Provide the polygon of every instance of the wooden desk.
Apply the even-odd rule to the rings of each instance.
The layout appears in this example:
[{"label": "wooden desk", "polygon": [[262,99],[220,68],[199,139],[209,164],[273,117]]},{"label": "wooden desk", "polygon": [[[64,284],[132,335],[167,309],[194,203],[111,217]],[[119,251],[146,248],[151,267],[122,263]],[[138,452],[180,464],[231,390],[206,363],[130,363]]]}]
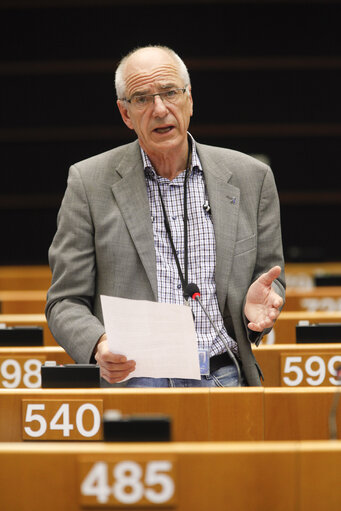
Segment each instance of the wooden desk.
[{"label": "wooden desk", "polygon": [[[334,361],[333,368],[341,364],[341,345],[335,344],[313,344],[309,345],[301,344],[280,344],[276,345],[262,345],[254,349],[254,354],[262,369],[265,379],[263,385],[266,387],[275,387],[288,386],[285,382],[281,381],[281,359],[285,357],[293,357],[302,356],[302,362],[292,362],[293,367],[299,366],[302,370],[304,376],[303,381],[290,386],[296,386],[301,385],[310,387],[315,386],[331,386],[336,385],[336,382],[328,380],[335,375],[330,370],[328,363],[333,356],[337,356],[337,360]],[[64,364],[75,363],[62,347],[20,347],[6,348],[0,347],[0,375],[1,373],[1,362],[11,360],[19,361],[23,358],[53,360],[60,364]],[[319,374],[312,375],[312,381],[306,381],[309,373],[304,365],[308,359],[307,357],[314,357],[320,356],[324,365],[321,369],[318,364],[316,365],[312,364],[312,370],[318,370],[325,371],[325,377],[321,382],[317,383],[321,378]],[[293,380],[297,377],[296,373],[293,370],[293,374],[288,373],[288,377]],[[3,374],[0,383],[1,388],[1,381],[7,381]],[[259,391],[255,388],[249,388],[250,393],[253,390]],[[22,381],[19,387],[24,387]],[[310,367],[308,364],[308,371]]]},{"label": "wooden desk", "polygon": [[319,273],[339,274],[341,273],[341,262],[325,262],[323,263],[317,262],[311,263],[285,263],[285,269],[287,288],[303,288],[308,289],[314,287],[314,276]]},{"label": "wooden desk", "polygon": [[[109,502],[116,496],[121,499],[128,493],[134,491],[133,498],[138,501],[137,507],[121,505],[120,509],[140,509],[140,503],[148,488],[162,496],[166,487],[171,489],[165,498],[172,499],[174,503],[166,508],[178,511],[206,511],[212,509],[230,509],[234,511],[319,511],[339,508],[341,493],[341,441],[335,442],[281,442],[185,443],[145,444],[137,443],[57,444],[53,443],[37,444],[0,444],[0,469],[2,510],[11,511],[36,511],[42,509],[53,511],[80,511],[84,509],[81,502],[90,497],[84,495],[84,482],[88,479],[87,487],[91,489],[89,474],[93,473],[95,464],[101,462],[102,490],[108,489],[106,496]],[[158,473],[163,476],[160,486],[156,487],[154,481],[146,482],[145,474],[152,464],[164,460],[169,465]],[[136,473],[133,490],[127,490],[119,470],[127,460]],[[148,511],[161,509],[161,505],[146,502]],[[91,509],[107,509],[104,504],[98,502]],[[94,480],[92,487],[97,491]],[[91,498],[96,502],[96,495]]]},{"label": "wooden desk", "polygon": [[319,311],[341,311],[341,287],[335,287],[331,286],[329,287],[318,287],[307,290],[301,289],[288,289],[286,293],[286,302],[282,311],[308,311],[312,312]]},{"label": "wooden desk", "polygon": [[[326,440],[330,437],[328,423],[329,415],[336,389],[329,387],[312,388],[301,387],[292,389],[280,388],[266,388],[264,392],[264,440]],[[339,405],[337,415],[338,437],[340,440],[341,434],[341,408]]]},{"label": "wooden desk", "polygon": [[47,360],[54,361],[58,364],[70,364],[74,362],[68,354],[60,347],[18,347],[8,348],[0,347],[0,388],[41,388],[41,375],[40,368]]},{"label": "wooden desk", "polygon": [[[258,348],[254,346],[253,352],[261,368],[264,375],[264,380],[263,385],[266,387],[272,387],[289,386],[281,377],[281,362],[282,364],[282,376],[287,372],[287,377],[290,381],[290,386],[302,385],[307,387],[326,385],[332,386],[337,384],[328,378],[336,376],[331,370],[341,364],[341,344],[334,344],[288,344],[260,345]],[[296,368],[303,373],[302,381],[297,377]],[[291,381],[297,380],[296,385],[291,385]],[[293,359],[292,357],[301,357],[302,360]],[[319,357],[319,359],[313,359],[310,357]],[[331,360],[336,355],[337,359]],[[313,374],[315,370],[319,374]],[[323,372],[326,374],[323,379]]]},{"label": "wooden desk", "polygon": [[[0,441],[19,442],[23,437],[22,431],[23,425],[22,412],[23,400],[34,404],[55,401],[59,403],[70,403],[76,400],[81,401],[102,400],[103,410],[113,409],[121,411],[123,415],[137,414],[162,413],[171,417],[173,424],[173,440],[178,441],[296,440],[324,440],[329,438],[328,418],[335,392],[333,387],[309,388],[286,388],[180,389],[39,389],[35,390],[23,389],[0,389],[0,407],[2,411],[0,418]],[[339,407],[337,419],[339,428],[338,437],[340,437],[341,407]],[[60,432],[60,440],[72,440],[72,434],[66,439]],[[41,416],[45,417],[45,412],[38,412]],[[31,426],[25,418],[25,426]]]},{"label": "wooden desk", "polygon": [[49,288],[51,281],[51,269],[46,265],[35,266],[0,266],[0,290],[46,290]]},{"label": "wooden desk", "polygon": [[291,312],[282,311],[277,320],[272,331],[269,335],[264,337],[263,344],[270,344],[279,343],[281,344],[296,343],[296,326],[300,320],[307,320],[311,323],[330,323],[334,322],[341,323],[341,311],[329,312],[324,311],[318,312],[295,311]]},{"label": "wooden desk", "polygon": [[43,327],[44,346],[52,346],[56,347],[57,343],[53,337],[48,327],[46,318],[44,314],[0,314],[0,323],[4,323],[8,326],[39,326]]},{"label": "wooden desk", "polygon": [[234,440],[261,440],[263,436],[263,395],[264,389],[260,387],[251,389],[244,388],[236,389],[217,389],[218,392],[212,394],[207,388],[167,389],[21,389],[0,389],[0,407],[2,411],[0,417],[0,441],[22,441],[22,400],[59,400],[64,402],[77,399],[103,399],[103,410],[114,409],[119,410],[125,415],[135,414],[162,413],[171,417],[173,424],[173,440],[178,441]]},{"label": "wooden desk", "polygon": [[46,290],[13,290],[11,291],[0,291],[0,314],[43,314],[45,309],[46,299]]}]

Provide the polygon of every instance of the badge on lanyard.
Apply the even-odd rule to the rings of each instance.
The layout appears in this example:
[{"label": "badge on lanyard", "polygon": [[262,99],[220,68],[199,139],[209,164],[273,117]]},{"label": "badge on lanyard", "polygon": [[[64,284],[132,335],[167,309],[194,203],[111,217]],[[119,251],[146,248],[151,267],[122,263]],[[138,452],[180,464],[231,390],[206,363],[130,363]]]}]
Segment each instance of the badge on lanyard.
[{"label": "badge on lanyard", "polygon": [[209,365],[210,358],[210,354],[209,350],[205,349],[198,349],[200,372],[201,375],[209,375],[210,373],[210,363]]}]

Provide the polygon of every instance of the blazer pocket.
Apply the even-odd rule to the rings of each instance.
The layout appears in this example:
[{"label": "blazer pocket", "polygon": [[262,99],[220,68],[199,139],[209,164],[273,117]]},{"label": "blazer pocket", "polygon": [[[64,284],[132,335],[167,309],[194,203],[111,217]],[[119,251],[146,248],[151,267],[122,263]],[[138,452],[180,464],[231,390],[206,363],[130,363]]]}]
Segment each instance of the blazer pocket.
[{"label": "blazer pocket", "polygon": [[256,236],[254,233],[253,235],[247,238],[237,241],[236,240],[235,247],[235,256],[240,255],[256,248]]}]

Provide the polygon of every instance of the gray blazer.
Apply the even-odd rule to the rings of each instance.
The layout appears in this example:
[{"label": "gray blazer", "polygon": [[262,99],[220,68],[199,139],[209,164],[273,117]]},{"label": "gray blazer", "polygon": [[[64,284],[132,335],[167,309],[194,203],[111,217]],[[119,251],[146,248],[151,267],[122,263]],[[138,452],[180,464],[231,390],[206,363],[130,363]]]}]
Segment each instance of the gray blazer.
[{"label": "gray blazer", "polygon": [[[100,295],[157,301],[157,277],[153,233],[140,148],[136,141],[75,164],[70,169],[67,187],[58,216],[58,228],[49,251],[49,259],[53,274],[52,284],[47,295],[46,315],[52,334],[77,363],[86,363],[90,361],[95,344],[104,332]],[[216,240],[216,283],[218,302],[228,333],[237,341],[245,375],[249,385],[260,385],[260,371],[252,352],[250,341],[258,343],[266,331],[257,336],[248,331],[246,319],[243,314],[243,305],[249,285],[262,273],[275,265],[282,266],[282,275],[272,286],[284,298],[284,273],[278,196],[272,172],[268,166],[249,156],[232,150],[196,144],[199,157],[203,168],[212,215]]]}]

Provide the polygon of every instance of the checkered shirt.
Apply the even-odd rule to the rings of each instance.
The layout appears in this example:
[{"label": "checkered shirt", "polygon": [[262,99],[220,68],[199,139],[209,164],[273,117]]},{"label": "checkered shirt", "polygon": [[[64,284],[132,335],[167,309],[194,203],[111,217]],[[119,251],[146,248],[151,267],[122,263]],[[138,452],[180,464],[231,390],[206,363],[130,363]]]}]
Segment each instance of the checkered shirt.
[{"label": "checkered shirt", "polygon": [[[182,286],[175,260],[164,224],[164,217],[157,183],[158,181],[169,222],[173,241],[181,268],[184,275],[184,222],[183,218],[184,204],[184,186],[185,172],[181,173],[171,181],[156,174],[147,154],[141,149],[143,161],[153,229],[156,258],[158,290],[158,302],[184,304]],[[208,199],[202,167],[195,147],[195,143],[192,138],[192,162],[187,181],[188,242],[188,282],[195,282],[200,289],[202,302],[225,341],[234,353],[238,354],[237,343],[227,333],[218,305],[215,280],[216,248],[214,231],[211,214],[205,211],[203,207],[204,202]],[[193,312],[198,343],[198,348],[209,350],[211,356],[217,355],[227,351],[224,344],[220,339],[197,301],[189,300]]]}]

